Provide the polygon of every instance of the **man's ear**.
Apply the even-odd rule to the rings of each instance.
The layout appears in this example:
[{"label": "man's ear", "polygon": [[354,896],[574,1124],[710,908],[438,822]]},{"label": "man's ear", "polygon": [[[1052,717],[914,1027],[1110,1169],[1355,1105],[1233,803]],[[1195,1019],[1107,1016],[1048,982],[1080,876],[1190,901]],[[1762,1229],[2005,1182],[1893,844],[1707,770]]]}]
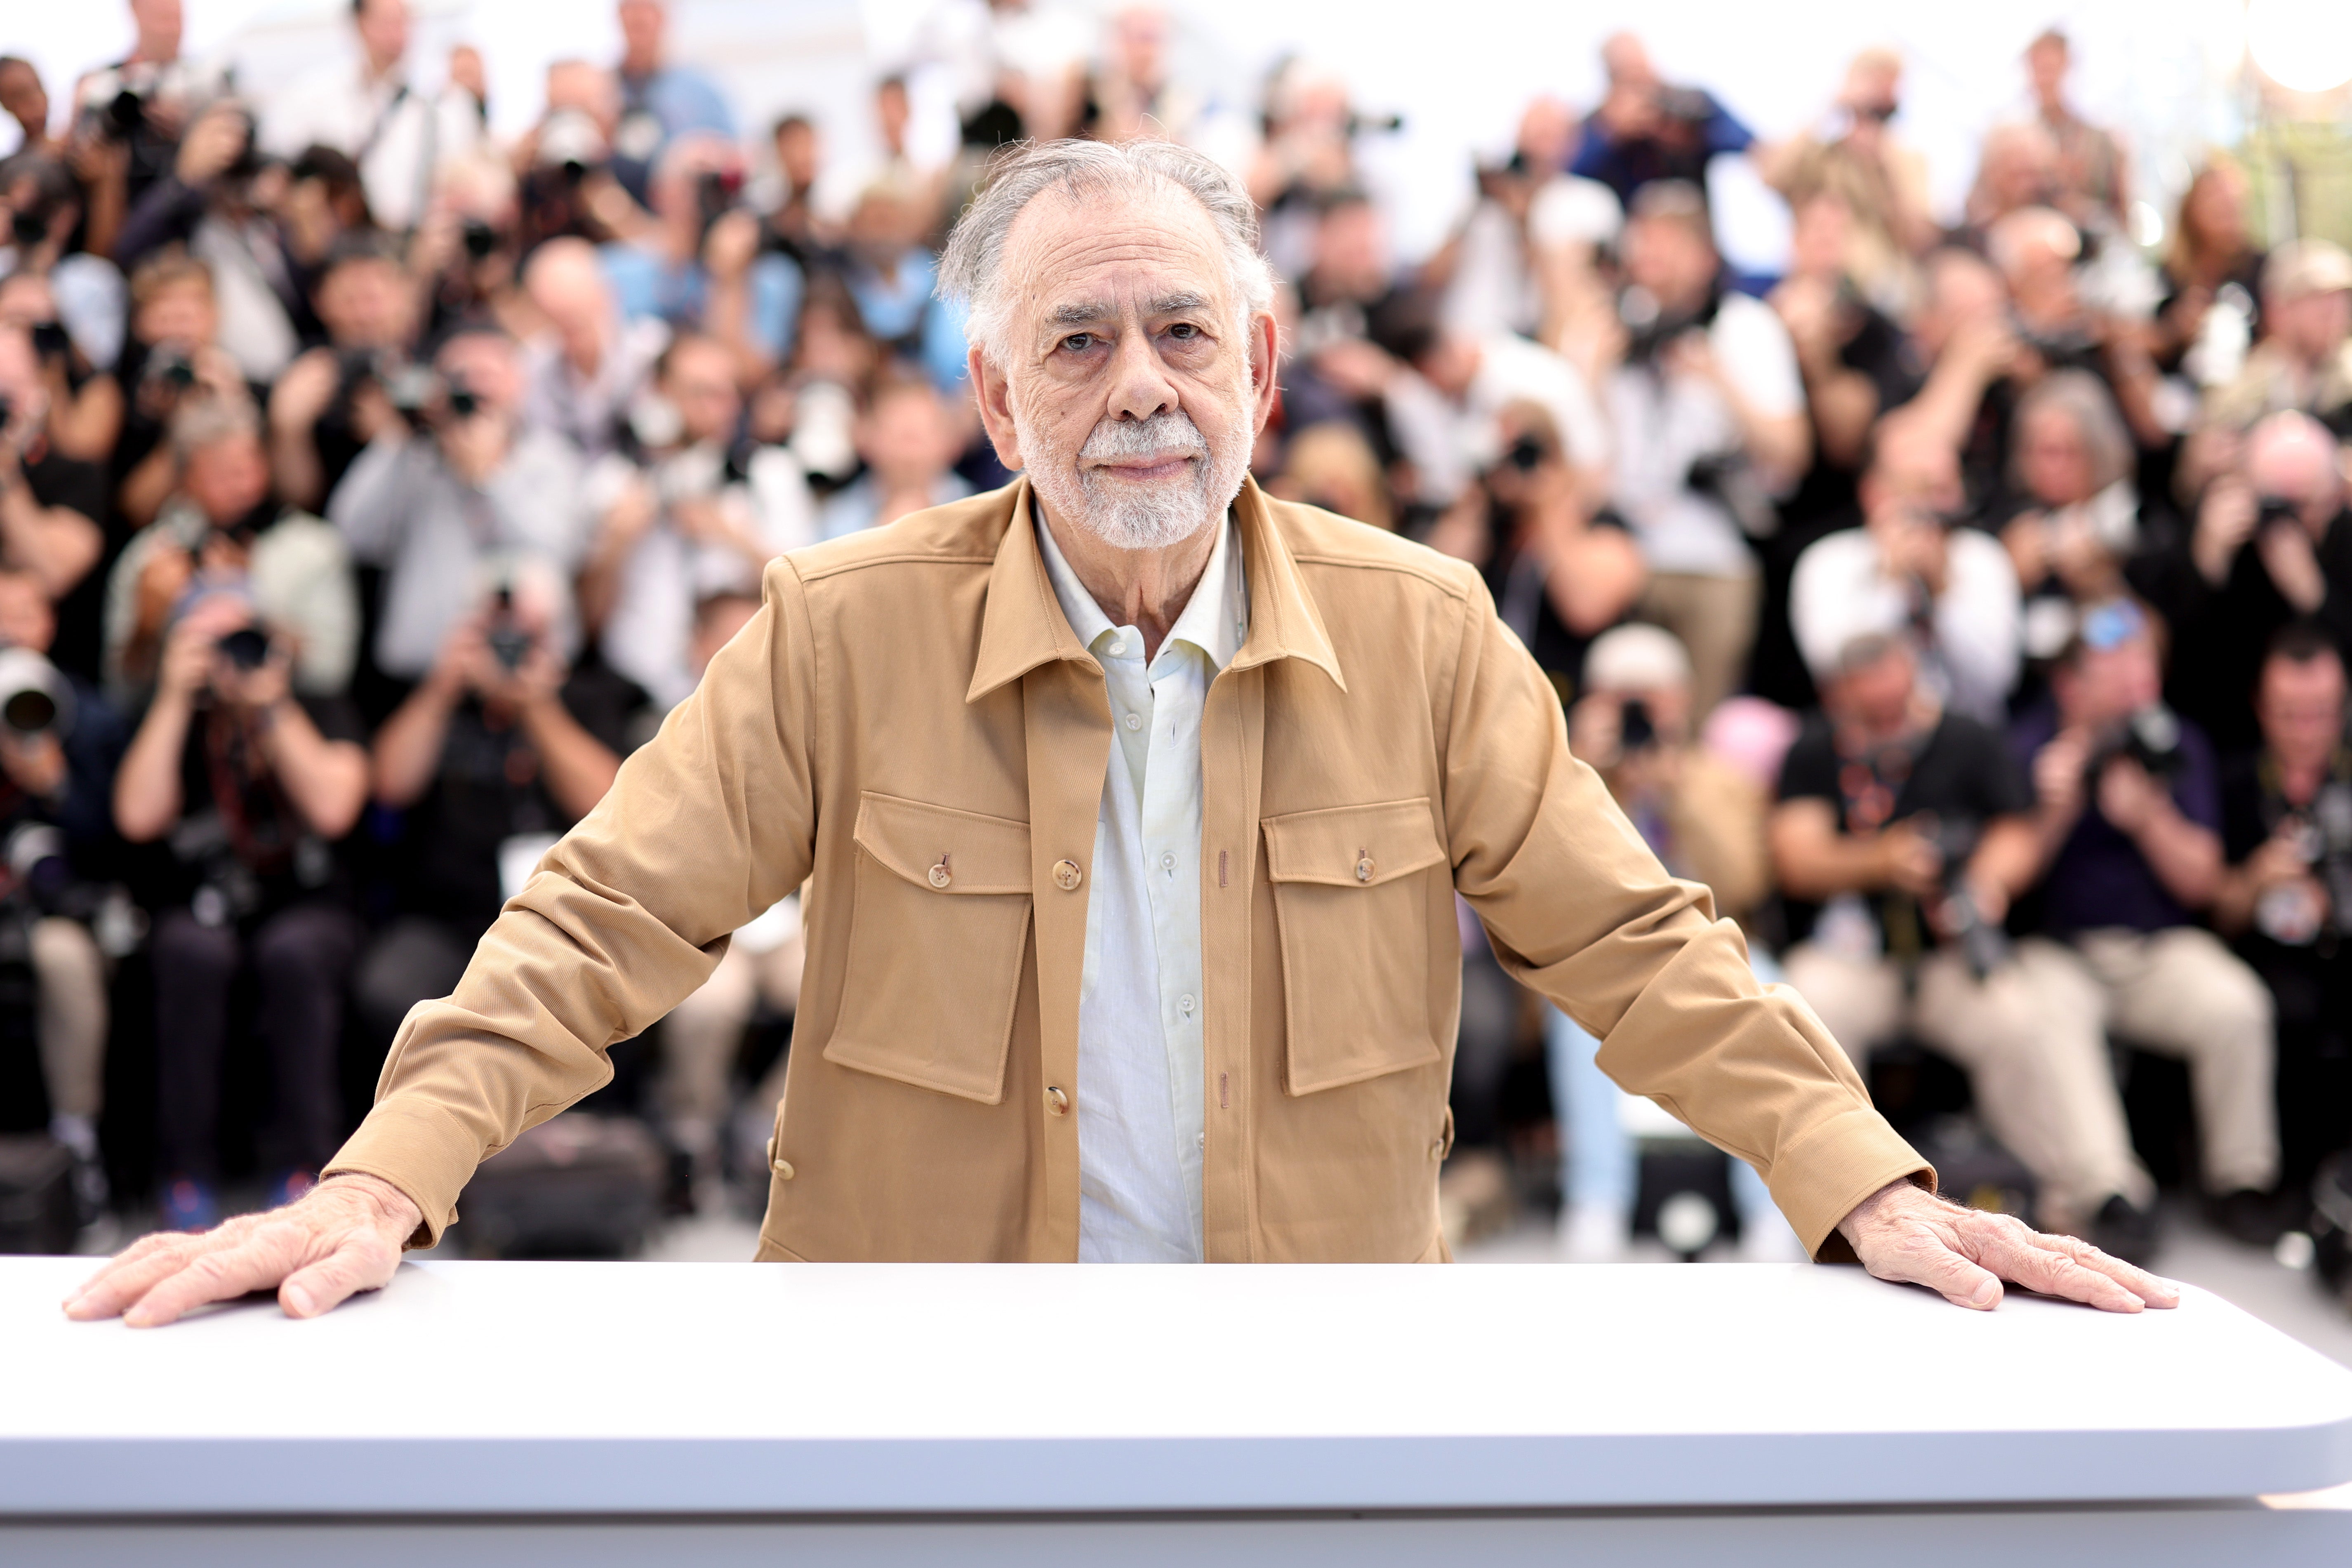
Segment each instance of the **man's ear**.
[{"label": "man's ear", "polygon": [[1024,468],[1010,404],[1009,378],[985,357],[978,347],[968,348],[968,376],[984,427],[1000,461],[1007,470],[1017,472]]},{"label": "man's ear", "polygon": [[1258,311],[1250,316],[1248,331],[1249,366],[1254,412],[1254,433],[1262,433],[1269,421],[1278,395],[1279,326],[1272,311]]}]

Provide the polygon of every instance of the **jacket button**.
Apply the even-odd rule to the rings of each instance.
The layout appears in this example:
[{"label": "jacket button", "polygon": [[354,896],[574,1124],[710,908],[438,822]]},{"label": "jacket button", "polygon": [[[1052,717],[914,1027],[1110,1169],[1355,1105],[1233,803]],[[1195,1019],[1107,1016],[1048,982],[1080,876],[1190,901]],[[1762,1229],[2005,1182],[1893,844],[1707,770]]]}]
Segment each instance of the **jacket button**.
[{"label": "jacket button", "polygon": [[1080,885],[1084,876],[1076,862],[1066,858],[1056,862],[1053,869],[1053,877],[1056,885],[1065,891],[1076,890]]},{"label": "jacket button", "polygon": [[791,1181],[796,1173],[793,1166],[788,1160],[778,1158],[772,1162],[772,1168],[775,1175],[782,1180]]},{"label": "jacket button", "polygon": [[1430,1150],[1431,1158],[1443,1162],[1446,1153],[1445,1141],[1441,1138],[1433,1142]]},{"label": "jacket button", "polygon": [[929,869],[928,878],[930,885],[936,889],[945,889],[950,883],[953,878],[947,860],[944,856],[941,860]]},{"label": "jacket button", "polygon": [[1375,873],[1374,863],[1368,854],[1360,855],[1360,858],[1354,868],[1354,873],[1359,882],[1369,883]]},{"label": "jacket button", "polygon": [[1045,1091],[1047,1111],[1056,1117],[1066,1115],[1069,1108],[1069,1097],[1060,1087],[1048,1087]]}]

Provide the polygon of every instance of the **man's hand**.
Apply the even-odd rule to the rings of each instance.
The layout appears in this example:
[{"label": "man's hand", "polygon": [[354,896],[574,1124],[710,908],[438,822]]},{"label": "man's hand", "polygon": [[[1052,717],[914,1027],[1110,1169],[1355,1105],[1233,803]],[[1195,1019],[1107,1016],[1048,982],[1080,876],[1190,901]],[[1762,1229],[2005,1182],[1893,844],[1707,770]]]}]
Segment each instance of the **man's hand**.
[{"label": "man's hand", "polygon": [[1913,821],[1899,822],[1882,831],[1876,841],[1880,886],[1892,887],[1924,900],[1939,897],[1943,888],[1944,858],[1937,845]]},{"label": "man's hand", "polygon": [[112,1260],[63,1303],[68,1317],[82,1321],[119,1316],[132,1328],[166,1325],[199,1306],[274,1288],[288,1317],[317,1317],[358,1291],[380,1289],[392,1279],[404,1244],[422,1220],[416,1205],[394,1187],[374,1177],[350,1173],[324,1181],[292,1205],[266,1214],[240,1215],[205,1233],[157,1233],[142,1238]]},{"label": "man's hand", "polygon": [[2002,1300],[2004,1279],[2041,1293],[2086,1303],[2104,1310],[2135,1314],[2146,1308],[2172,1309],[2180,1300],[2177,1286],[2110,1257],[2077,1238],[2038,1233],[2012,1216],[1969,1209],[1930,1194],[1907,1182],[1896,1182],[1864,1200],[1837,1226],[1867,1271],[1880,1279],[1927,1286],[1957,1305],[1990,1311]]}]

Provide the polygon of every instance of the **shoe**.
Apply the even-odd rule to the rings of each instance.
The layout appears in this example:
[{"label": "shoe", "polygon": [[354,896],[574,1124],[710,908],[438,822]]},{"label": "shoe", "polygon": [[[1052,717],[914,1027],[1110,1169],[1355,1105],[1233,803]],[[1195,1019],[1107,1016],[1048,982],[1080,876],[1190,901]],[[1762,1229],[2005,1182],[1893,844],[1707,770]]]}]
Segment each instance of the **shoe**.
[{"label": "shoe", "polygon": [[297,1201],[318,1184],[318,1176],[308,1170],[295,1169],[284,1173],[273,1182],[269,1190],[268,1207],[274,1209],[285,1206]]},{"label": "shoe", "polygon": [[1570,1205],[1562,1211],[1558,1230],[1561,1251],[1569,1262],[1598,1264],[1622,1262],[1630,1245],[1630,1225],[1624,1210],[1612,1205]]},{"label": "shoe", "polygon": [[2268,1249],[2274,1246],[2285,1228],[2275,1195],[2252,1189],[2239,1189],[2206,1202],[2208,1220],[2230,1237],[2246,1246]]},{"label": "shoe", "polygon": [[218,1223],[220,1216],[217,1196],[211,1184],[184,1175],[172,1178],[165,1184],[161,1203],[162,1226],[173,1231],[199,1231],[210,1229]]},{"label": "shoe", "polygon": [[2110,1196],[2097,1211],[2085,1238],[2102,1251],[2128,1263],[2145,1267],[2152,1261],[2158,1249],[2157,1218],[2153,1209],[2142,1210],[2119,1194]]}]

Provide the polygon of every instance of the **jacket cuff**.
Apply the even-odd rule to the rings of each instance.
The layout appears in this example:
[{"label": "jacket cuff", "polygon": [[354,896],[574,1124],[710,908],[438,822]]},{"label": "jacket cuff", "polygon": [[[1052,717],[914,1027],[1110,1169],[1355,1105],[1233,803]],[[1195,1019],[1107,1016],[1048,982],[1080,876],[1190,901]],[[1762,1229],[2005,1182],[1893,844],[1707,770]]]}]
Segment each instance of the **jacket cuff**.
[{"label": "jacket cuff", "polygon": [[1935,1171],[1874,1110],[1858,1106],[1810,1131],[1775,1161],[1767,1183],[1772,1197],[1811,1256],[1822,1262],[1853,1261],[1852,1251],[1835,1227],[1859,1203],[1890,1184],[1906,1179],[1932,1193],[1937,1184]]},{"label": "jacket cuff", "polygon": [[413,1097],[396,1097],[378,1103],[321,1173],[322,1179],[343,1173],[365,1173],[391,1184],[416,1205],[423,1217],[418,1231],[404,1244],[411,1249],[434,1247],[456,1218],[455,1201],[483,1157],[475,1137],[436,1103]]}]

